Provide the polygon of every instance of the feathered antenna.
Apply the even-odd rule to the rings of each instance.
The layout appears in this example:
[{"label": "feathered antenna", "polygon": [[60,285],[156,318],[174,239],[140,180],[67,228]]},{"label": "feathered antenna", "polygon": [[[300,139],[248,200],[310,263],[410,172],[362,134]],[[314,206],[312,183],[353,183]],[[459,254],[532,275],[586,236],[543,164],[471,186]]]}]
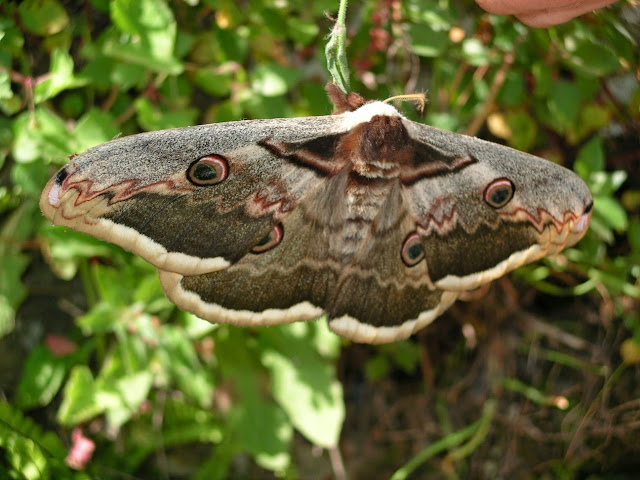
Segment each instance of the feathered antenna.
[{"label": "feathered antenna", "polygon": [[384,103],[389,103],[396,100],[407,101],[411,101],[415,103],[417,107],[419,112],[422,114],[426,105],[427,101],[426,94],[422,93],[414,93],[412,94],[405,94],[393,96],[384,100]]}]

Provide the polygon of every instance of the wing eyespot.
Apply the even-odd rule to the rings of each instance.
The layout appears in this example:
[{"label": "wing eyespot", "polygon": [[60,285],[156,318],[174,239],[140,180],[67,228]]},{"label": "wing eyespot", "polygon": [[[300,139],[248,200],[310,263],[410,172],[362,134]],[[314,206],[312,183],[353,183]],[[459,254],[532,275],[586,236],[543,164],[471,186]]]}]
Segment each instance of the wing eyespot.
[{"label": "wing eyespot", "polygon": [[485,189],[483,197],[486,203],[491,207],[495,209],[502,208],[510,202],[515,192],[515,186],[512,181],[506,178],[500,178],[490,183]]},{"label": "wing eyespot", "polygon": [[401,257],[406,266],[413,267],[423,260],[425,256],[424,246],[418,233],[412,231],[405,239],[402,246]]},{"label": "wing eyespot", "polygon": [[262,240],[251,249],[251,253],[262,253],[267,251],[273,248],[281,242],[285,233],[281,224],[276,224],[272,229]]},{"label": "wing eyespot", "polygon": [[67,167],[68,166],[65,166],[56,173],[55,178],[55,184],[58,185],[62,185],[62,184],[69,174]]},{"label": "wing eyespot", "polygon": [[227,160],[222,156],[214,154],[210,154],[202,157],[197,160],[190,165],[187,171],[187,179],[196,186],[203,186],[214,185],[219,183],[226,179],[229,173],[229,165]]}]

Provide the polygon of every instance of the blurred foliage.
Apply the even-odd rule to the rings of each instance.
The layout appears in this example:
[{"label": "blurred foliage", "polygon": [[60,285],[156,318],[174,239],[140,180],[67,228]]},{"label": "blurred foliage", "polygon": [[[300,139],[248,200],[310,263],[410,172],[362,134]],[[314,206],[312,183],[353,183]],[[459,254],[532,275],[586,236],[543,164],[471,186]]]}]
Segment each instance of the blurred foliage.
[{"label": "blurred foliage", "polygon": [[[0,304],[0,363],[9,342],[26,341],[30,351],[15,386],[2,383],[5,400],[0,405],[0,466],[14,478],[85,478],[85,474],[66,467],[64,461],[71,429],[81,426],[98,446],[86,469],[91,476],[104,478],[107,472],[165,478],[208,478],[247,477],[263,468],[285,478],[305,477],[293,452],[296,431],[312,445],[336,451],[345,416],[344,389],[335,372],[341,344],[322,321],[267,328],[243,329],[209,324],[176,309],[164,296],[152,267],[114,246],[62,228],[53,228],[40,214],[37,202],[44,183],[69,156],[121,134],[245,118],[266,118],[328,114],[331,108],[322,87],[329,80],[323,51],[338,1],[266,0],[93,0],[87,1],[29,0],[0,4]],[[638,5],[624,2],[558,27],[531,30],[509,17],[486,15],[471,1],[370,0],[351,4],[346,21],[352,89],[371,99],[415,91],[428,91],[429,105],[423,121],[437,127],[479,135],[530,151],[572,168],[588,182],[596,200],[590,231],[579,245],[554,258],[519,269],[513,277],[551,295],[585,296],[600,324],[617,335],[615,366],[635,368],[640,361],[640,190],[638,136],[640,117]],[[441,439],[395,474],[400,479],[438,453],[448,451],[446,471],[464,476],[470,467],[465,461],[487,435],[497,406],[455,432],[442,401],[437,400]],[[379,382],[395,372],[413,376],[424,361],[421,345],[411,341],[376,348],[363,367],[368,382]],[[60,284],[83,289],[82,297],[69,293],[58,302],[68,314],[41,307],[20,313],[35,292],[22,281],[40,249],[52,270],[43,288],[57,298]],[[543,408],[558,408],[550,384],[529,385],[506,377],[498,387]],[[553,367],[589,371],[612,386],[618,378],[601,364],[595,365],[549,348],[539,352]],[[576,460],[568,466],[550,462],[534,478],[570,478],[588,463]],[[64,330],[67,340],[45,335],[52,324],[71,315],[76,326]],[[20,340],[20,323],[39,326],[34,339]],[[578,397],[568,400],[576,414],[585,412]],[[180,459],[170,453],[191,451],[196,458]],[[637,381],[629,399],[640,397]],[[64,283],[79,275],[81,283]],[[407,116],[419,119],[406,105]],[[404,462],[416,452],[407,449]]]}]

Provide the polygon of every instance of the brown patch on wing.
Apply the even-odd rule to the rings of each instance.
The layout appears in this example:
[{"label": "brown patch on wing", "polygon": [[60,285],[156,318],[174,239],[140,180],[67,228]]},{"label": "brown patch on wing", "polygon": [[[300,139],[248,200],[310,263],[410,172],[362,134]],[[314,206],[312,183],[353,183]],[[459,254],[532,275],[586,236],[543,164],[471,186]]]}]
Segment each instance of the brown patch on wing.
[{"label": "brown patch on wing", "polygon": [[514,253],[530,247],[538,242],[538,234],[530,224],[521,223],[502,222],[499,229],[482,224],[472,232],[468,232],[459,222],[446,235],[431,235],[423,240],[426,261],[432,281],[436,282],[448,275],[463,276],[491,269]]},{"label": "brown patch on wing", "polygon": [[417,140],[411,139],[414,154],[410,163],[404,165],[399,179],[407,186],[423,178],[431,177],[456,171],[479,161],[471,155],[463,157],[451,154],[436,147]]},{"label": "brown patch on wing", "polygon": [[213,201],[195,201],[191,195],[164,195],[147,192],[141,192],[129,198],[128,202],[115,204],[100,217],[132,228],[161,245],[169,252],[179,252],[196,257],[207,258],[222,257],[231,262],[235,262],[244,256],[270,232],[275,222],[271,214],[258,217],[248,215],[243,205],[222,212]]},{"label": "brown patch on wing", "polygon": [[337,274],[335,270],[327,266],[317,266],[301,265],[291,270],[283,272],[274,269],[254,275],[246,269],[236,269],[232,266],[228,269],[201,275],[184,277],[180,282],[183,289],[197,293],[204,302],[216,304],[228,309],[260,312],[269,308],[286,309],[307,300],[315,305],[321,306],[327,303],[327,298],[334,296]]},{"label": "brown patch on wing", "polygon": [[330,319],[337,318],[347,315],[357,319],[362,323],[377,327],[390,327],[400,325],[406,321],[416,319],[423,312],[437,307],[441,300],[442,290],[431,290],[426,284],[421,286],[388,284],[382,285],[374,276],[364,276],[354,273],[342,278],[335,297],[331,298],[327,305],[320,305],[327,310]]},{"label": "brown patch on wing", "polygon": [[336,155],[337,150],[342,138],[346,134],[337,134],[324,136],[301,142],[284,142],[269,137],[257,143],[275,155],[292,162],[297,165],[309,168],[322,175],[327,176],[335,175],[339,171],[346,165],[347,161],[345,157]]}]

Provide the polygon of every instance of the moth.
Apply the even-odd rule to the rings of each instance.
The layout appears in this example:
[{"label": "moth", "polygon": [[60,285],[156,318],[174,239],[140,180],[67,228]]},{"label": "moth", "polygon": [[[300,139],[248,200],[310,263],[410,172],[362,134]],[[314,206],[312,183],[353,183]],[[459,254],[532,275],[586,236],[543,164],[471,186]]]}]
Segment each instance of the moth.
[{"label": "moth", "polygon": [[53,222],[119,245],[147,260],[158,269],[162,286],[170,301],[208,321],[253,326],[312,320],[326,314],[332,331],[357,342],[382,343],[405,339],[434,320],[453,303],[460,292],[474,289],[522,265],[575,244],[586,232],[594,201],[585,183],[574,173],[546,160],[480,139],[440,130],[408,119],[388,103],[365,100],[356,94],[343,95],[335,85],[327,89],[337,111],[331,116],[238,121],[151,132],[115,139],[76,156],[49,181],[40,199],[41,212]]}]

